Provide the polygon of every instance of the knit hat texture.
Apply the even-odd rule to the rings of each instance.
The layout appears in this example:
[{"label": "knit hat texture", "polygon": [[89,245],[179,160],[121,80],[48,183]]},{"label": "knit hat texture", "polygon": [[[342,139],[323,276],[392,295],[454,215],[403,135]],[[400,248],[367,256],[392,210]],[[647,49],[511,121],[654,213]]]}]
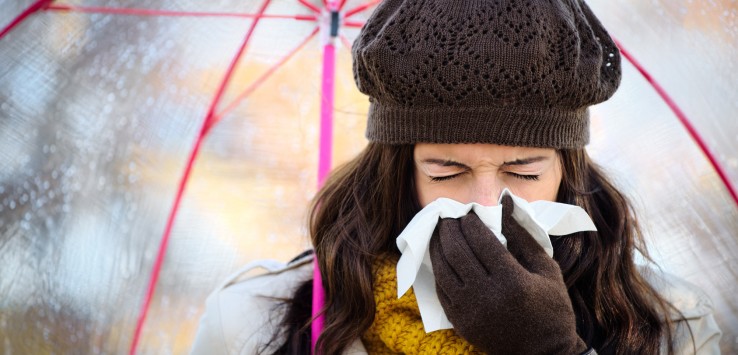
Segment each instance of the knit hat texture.
[{"label": "knit hat texture", "polygon": [[352,47],[354,79],[360,91],[369,96],[370,106],[366,136],[371,141],[392,144],[427,143],[492,143],[504,145],[560,148],[581,148],[589,142],[589,106],[605,101],[613,95],[619,85],[621,76],[620,54],[614,42],[583,0],[384,0],[371,15]]}]

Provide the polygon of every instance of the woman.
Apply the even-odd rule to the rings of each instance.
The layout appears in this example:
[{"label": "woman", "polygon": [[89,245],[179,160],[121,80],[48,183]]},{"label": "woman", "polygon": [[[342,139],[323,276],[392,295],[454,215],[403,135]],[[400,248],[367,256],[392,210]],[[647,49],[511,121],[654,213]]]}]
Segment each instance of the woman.
[{"label": "woman", "polygon": [[[325,327],[316,347],[324,354],[357,353],[643,353],[717,353],[719,334],[705,296],[681,280],[634,265],[634,253],[646,255],[638,225],[627,200],[589,158],[584,148],[589,139],[588,107],[612,97],[620,82],[620,54],[608,34],[583,1],[456,1],[384,0],[373,13],[354,44],[354,76],[359,89],[371,99],[367,131],[369,145],[357,158],[335,171],[312,205],[310,232],[326,291]],[[308,254],[285,266],[266,265],[270,272],[241,282],[230,281],[211,296],[196,339],[194,353],[306,353],[310,352],[311,262]],[[439,299],[454,328],[425,334],[412,290],[397,299],[395,267],[400,254],[394,241],[418,211],[439,197],[494,206],[504,188],[528,201],[547,200],[581,206],[592,218],[598,230],[552,238],[554,257],[550,260],[511,215],[515,207],[504,198],[502,232],[508,239],[507,251],[473,213],[461,218],[441,220],[431,241],[430,253]]]}]

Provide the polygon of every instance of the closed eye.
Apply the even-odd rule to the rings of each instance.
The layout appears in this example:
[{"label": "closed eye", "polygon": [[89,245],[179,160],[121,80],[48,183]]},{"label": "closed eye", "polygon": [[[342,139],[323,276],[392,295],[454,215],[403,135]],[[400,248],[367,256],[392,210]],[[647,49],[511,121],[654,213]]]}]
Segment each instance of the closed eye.
[{"label": "closed eye", "polygon": [[524,180],[533,181],[538,181],[540,177],[540,175],[524,175],[511,172],[507,172],[505,173],[516,178]]},{"label": "closed eye", "polygon": [[429,176],[430,180],[433,182],[440,182],[450,180],[464,173],[465,172],[463,172],[455,174],[446,176]]}]

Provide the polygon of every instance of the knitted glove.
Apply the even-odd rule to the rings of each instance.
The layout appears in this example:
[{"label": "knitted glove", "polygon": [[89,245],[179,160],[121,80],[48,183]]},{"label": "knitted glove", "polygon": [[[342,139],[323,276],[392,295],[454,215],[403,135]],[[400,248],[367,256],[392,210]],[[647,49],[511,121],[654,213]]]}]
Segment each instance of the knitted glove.
[{"label": "knitted glove", "polygon": [[502,229],[508,241],[507,250],[475,214],[471,213],[459,219],[442,219],[439,223],[430,245],[431,260],[436,279],[437,294],[444,310],[457,333],[476,347],[488,353],[511,354],[581,354],[587,350],[587,346],[577,334],[575,316],[559,266],[543,249],[524,228],[512,218],[513,204],[511,197],[503,197],[503,210]]}]

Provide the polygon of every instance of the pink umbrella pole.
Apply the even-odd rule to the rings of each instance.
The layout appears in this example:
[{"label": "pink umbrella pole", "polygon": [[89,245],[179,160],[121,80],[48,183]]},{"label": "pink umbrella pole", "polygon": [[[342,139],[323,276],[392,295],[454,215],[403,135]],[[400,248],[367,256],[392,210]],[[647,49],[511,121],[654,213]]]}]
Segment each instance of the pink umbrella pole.
[{"label": "pink umbrella pole", "polygon": [[318,187],[322,186],[330,170],[332,157],[332,138],[333,118],[334,88],[335,66],[335,45],[332,43],[324,46],[323,76],[322,81],[321,118],[320,131],[320,143],[318,169]]},{"label": "pink umbrella pole", "polygon": [[[327,44],[324,48],[321,111],[320,148],[318,170],[318,185],[322,186],[327,176],[330,169],[332,151],[332,130],[333,118],[332,109],[334,97],[335,51],[335,48],[333,44]],[[311,328],[312,349],[315,349],[318,337],[322,331],[324,322],[324,317],[321,313],[324,303],[325,296],[317,256],[314,259],[313,299],[312,308],[313,322]]]},{"label": "pink umbrella pole", "polygon": [[[329,25],[329,28],[323,28],[329,32],[325,38],[323,55],[321,109],[320,140],[318,171],[318,187],[322,186],[330,170],[332,157],[332,141],[335,69],[335,47],[334,42],[338,35],[339,18],[338,5],[335,1],[327,1],[326,5],[329,11],[327,14],[331,22],[324,21],[322,25]],[[314,353],[319,353],[316,349],[317,341],[324,327],[324,316],[322,312],[325,302],[325,294],[319,265],[316,254],[314,261],[313,290],[312,313],[313,321],[311,325],[311,348]]]}]

